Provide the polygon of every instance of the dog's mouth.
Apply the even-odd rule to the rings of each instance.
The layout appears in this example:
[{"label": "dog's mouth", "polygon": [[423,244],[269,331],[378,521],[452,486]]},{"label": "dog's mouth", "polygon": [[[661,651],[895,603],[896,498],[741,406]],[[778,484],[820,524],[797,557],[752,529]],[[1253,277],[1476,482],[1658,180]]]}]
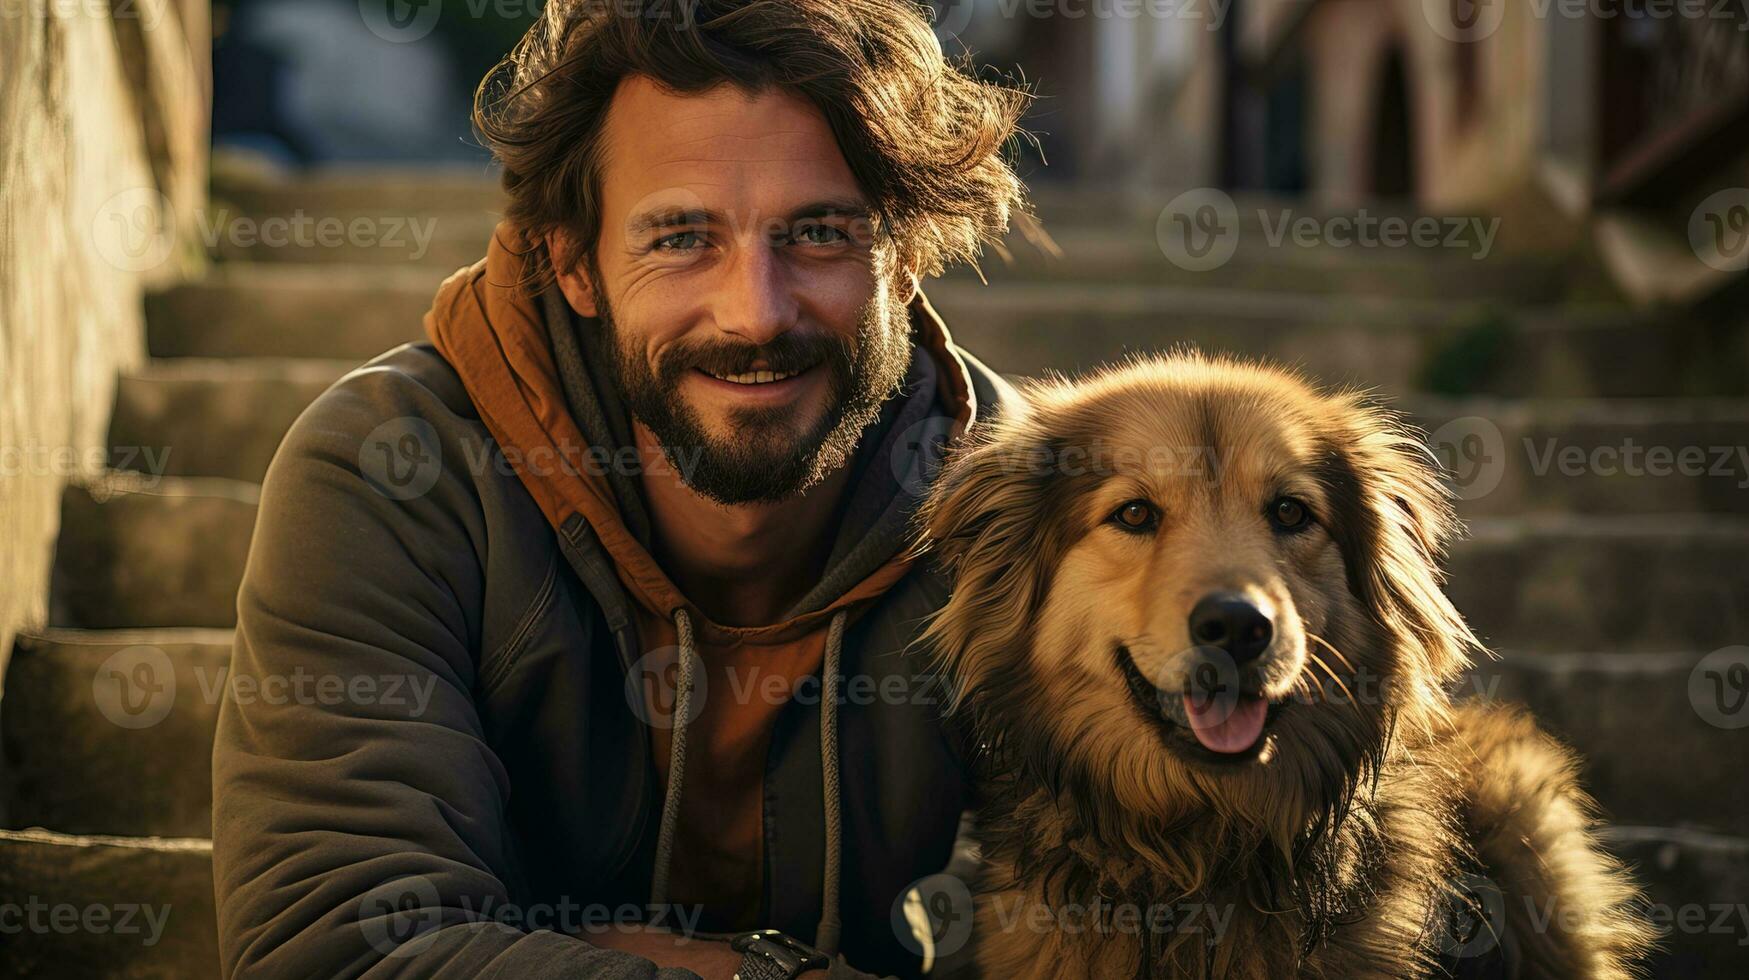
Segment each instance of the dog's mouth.
[{"label": "dog's mouth", "polygon": [[1116,649],[1116,661],[1136,708],[1159,728],[1166,744],[1194,761],[1219,765],[1241,764],[1261,760],[1269,742],[1269,734],[1283,704],[1270,701],[1260,690],[1242,678],[1227,682],[1188,683],[1182,691],[1167,691],[1156,687],[1137,667],[1128,648],[1120,644]]}]

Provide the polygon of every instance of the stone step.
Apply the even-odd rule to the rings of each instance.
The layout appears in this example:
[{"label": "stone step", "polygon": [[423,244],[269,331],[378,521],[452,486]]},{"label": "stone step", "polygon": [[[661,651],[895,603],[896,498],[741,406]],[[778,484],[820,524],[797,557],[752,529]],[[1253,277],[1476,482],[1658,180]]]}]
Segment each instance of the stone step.
[{"label": "stone step", "polygon": [[[1587,513],[1725,513],[1749,515],[1749,401],[1727,399],[1555,400],[1512,401],[1413,397],[1398,403],[1421,426],[1452,471],[1461,511],[1467,518],[1560,510]],[[311,401],[354,365],[340,360],[159,358],[121,380],[110,435],[112,466],[164,475],[215,476],[260,481],[285,431]]]},{"label": "stone step", "polygon": [[0,976],[150,980],[217,977],[219,970],[210,841],[197,839],[89,837],[34,830],[0,830],[0,894],[11,907],[0,963]]},{"label": "stone step", "polygon": [[[1539,515],[1527,518],[1477,520],[1471,537],[1457,544],[1450,565],[1452,597],[1486,639],[1498,645],[1570,649],[1666,649],[1729,644],[1749,635],[1749,583],[1742,574],[1742,556],[1749,545],[1749,522],[1729,518],[1665,517],[1586,518]],[[67,522],[58,553],[52,621],[55,625],[106,628],[191,624],[224,628],[234,624],[234,599],[253,526],[256,486],[231,479],[125,477],[147,488],[97,498],[89,490],[70,489],[63,507]]]},{"label": "stone step", "polygon": [[202,358],[158,358],[119,379],[109,437],[111,466],[156,475],[213,476],[260,481],[287,430],[306,406],[355,365],[352,361],[270,358],[214,359]]},{"label": "stone step", "polygon": [[1749,522],[1738,518],[1684,516],[1592,517],[1571,514],[1471,520],[1467,537],[1457,542],[1448,565],[1448,594],[1485,641],[1498,647],[1553,650],[1645,650],[1708,649],[1749,641],[1749,577],[1743,574],[1743,555],[1749,552]]},{"label": "stone step", "polygon": [[[504,201],[497,170],[492,166],[448,165],[341,164],[315,168],[298,173],[272,174],[214,167],[212,198],[255,212],[335,212],[380,207],[407,213],[452,210],[500,210]],[[1027,189],[1036,213],[1050,225],[1079,222],[1114,227],[1143,225],[1152,229],[1162,208],[1175,199],[1203,188],[1120,185],[1107,182],[1061,182],[1045,171]],[[1229,195],[1240,218],[1249,224],[1258,210],[1276,211],[1286,207],[1319,220],[1368,214],[1378,218],[1412,218],[1421,214],[1406,201],[1371,201],[1363,206],[1333,207],[1278,194],[1242,191]]]},{"label": "stone step", "polygon": [[1664,396],[1693,388],[1677,332],[1654,330],[1645,318],[1610,307],[1528,309],[1503,312],[1444,303],[1235,290],[1041,283],[985,287],[943,282],[927,291],[959,342],[1002,373],[1031,376],[1053,371],[1077,374],[1127,355],[1184,347],[1268,359],[1298,367],[1323,383],[1377,389],[1400,395],[1421,391],[1455,395],[1574,397]]},{"label": "stone step", "polygon": [[1541,725],[1582,754],[1584,786],[1601,802],[1611,823],[1651,823],[1749,835],[1749,783],[1742,779],[1743,761],[1749,751],[1749,645],[1702,653],[1557,653],[1505,650],[1498,660],[1477,665],[1457,692],[1529,706]]},{"label": "stone step", "polygon": [[[97,631],[51,630],[20,638],[6,681],[7,702],[0,716],[7,767],[6,824],[13,826],[50,826],[71,832],[195,837],[209,833],[211,743],[219,702],[228,689],[231,634],[214,630]],[[1716,698],[1749,693],[1749,685],[1731,688],[1732,664],[1749,664],[1749,646],[1709,653],[1554,653],[1511,651],[1476,667],[1455,693],[1526,704],[1544,726],[1583,754],[1585,785],[1602,803],[1612,822],[1662,824],[1749,834],[1749,786],[1736,776],[1749,745],[1749,703]]]},{"label": "stone step", "polygon": [[60,527],[50,591],[49,625],[90,628],[229,627],[235,623],[235,597],[246,557],[259,497],[259,485],[214,478],[157,477],[136,473],[111,473],[88,486],[70,486],[63,492]]},{"label": "stone step", "polygon": [[1390,297],[1469,304],[1493,302],[1505,305],[1542,304],[1560,301],[1568,291],[1564,261],[1552,256],[1497,256],[1478,259],[1468,250],[1348,247],[1326,243],[1303,245],[1260,229],[1243,231],[1228,259],[1210,267],[1187,260],[1157,239],[1153,227],[1121,229],[1072,225],[1047,227],[1055,250],[1049,250],[1014,234],[1007,240],[1007,255],[987,253],[976,268],[959,267],[948,274],[953,281],[976,280],[980,274],[995,286],[1036,282],[1126,284],[1310,294],[1337,297]]},{"label": "stone step", "polygon": [[1464,516],[1491,516],[1536,511],[1611,514],[1644,513],[1749,514],[1749,400],[1680,398],[1620,400],[1599,399],[1453,400],[1419,398],[1404,399],[1399,404],[1428,435],[1430,444],[1451,472],[1452,485]]},{"label": "stone step", "polygon": [[1649,915],[1662,934],[1662,948],[1647,965],[1648,975],[1661,980],[1737,980],[1749,973],[1749,839],[1662,827],[1616,826],[1605,832],[1611,850],[1634,865],[1650,899]]},{"label": "stone step", "polygon": [[[375,213],[410,218],[499,215],[507,204],[496,173],[481,167],[411,168],[347,165],[291,175],[214,174],[212,196],[217,207],[230,208],[250,218],[305,216],[307,220]],[[1209,189],[1120,187],[1083,183],[1061,184],[1041,179],[1028,189],[1036,214],[1053,236],[1075,230],[1152,235],[1168,205],[1178,212],[1191,210],[1193,199],[1219,200]],[[1360,207],[1335,208],[1293,197],[1242,192],[1226,196],[1241,234],[1261,234],[1287,220],[1309,219],[1321,225],[1410,220],[1429,217],[1401,202],[1372,202]]]},{"label": "stone step", "polygon": [[211,200],[251,215],[304,213],[317,216],[373,209],[407,215],[421,215],[432,211],[493,212],[503,209],[504,197],[495,172],[477,166],[415,167],[351,165],[310,170],[296,175],[214,174]]},{"label": "stone step", "polygon": [[[462,166],[433,168],[351,165],[312,170],[297,175],[214,174],[212,200],[250,215],[339,215],[373,210],[409,216],[460,213],[501,213],[506,201],[495,170]],[[1064,226],[1153,231],[1167,204],[1184,205],[1186,188],[1113,187],[1105,184],[1061,184],[1043,180],[1028,188],[1037,215],[1051,230]],[[1363,208],[1332,208],[1284,196],[1241,192],[1229,197],[1242,230],[1262,229],[1261,211],[1273,225],[1285,212],[1322,222],[1363,217],[1405,219],[1418,218],[1419,212],[1396,202],[1371,202]]]},{"label": "stone step", "polygon": [[[964,281],[941,281],[926,290],[962,344],[999,371],[1019,375],[1083,371],[1132,353],[1188,345],[1298,364],[1322,380],[1404,393],[1426,390],[1450,394],[1574,396],[1661,396],[1721,384],[1691,377],[1689,335],[1613,307],[1531,309],[1507,313],[1442,301],[1416,301],[1232,289],[1024,283],[985,286]],[[233,264],[203,283],[175,288],[148,301],[149,349],[158,356],[303,356],[363,360],[420,335],[440,273],[403,268],[266,266]]]},{"label": "stone step", "polygon": [[378,269],[278,266],[263,264],[231,264],[218,267],[203,279],[147,295],[145,302],[148,350],[153,356],[266,357],[310,357],[364,361],[386,350],[423,336],[422,319],[446,273],[431,269],[389,267]]},{"label": "stone step", "polygon": [[49,826],[66,833],[210,837],[210,762],[213,733],[230,663],[231,631],[187,628],[143,630],[47,630],[19,636],[7,669],[4,701],[0,703],[0,744],[5,760],[0,816],[7,827]]},{"label": "stone step", "polygon": [[[198,978],[218,975],[216,924],[212,895],[210,842],[206,840],[75,836],[34,830],[0,832],[0,894],[19,896],[21,930],[8,937],[0,975],[21,977]],[[1663,933],[1662,949],[1646,967],[1660,980],[1738,980],[1749,963],[1749,928],[1739,907],[1749,903],[1749,839],[1668,828],[1617,825],[1606,832],[1607,846],[1634,865],[1651,898],[1650,916]]]},{"label": "stone step", "polygon": [[[1302,244],[1278,234],[1279,214],[1268,225],[1246,230],[1237,238],[1231,257],[1212,267],[1181,260],[1157,239],[1153,226],[1051,225],[1049,244],[1033,242],[1020,233],[1010,234],[1003,250],[989,249],[976,267],[961,265],[948,274],[956,282],[1025,283],[1039,281],[1205,287],[1343,296],[1386,296],[1473,304],[1488,301],[1509,304],[1557,302],[1565,294],[1564,261],[1552,256],[1485,256],[1479,260],[1469,249],[1354,247],[1326,243]],[[385,269],[430,268],[446,272],[472,264],[483,256],[500,217],[484,211],[441,210],[410,214],[379,206],[318,214],[306,210],[249,215],[225,207],[214,213],[208,244],[225,263],[356,265]]]}]

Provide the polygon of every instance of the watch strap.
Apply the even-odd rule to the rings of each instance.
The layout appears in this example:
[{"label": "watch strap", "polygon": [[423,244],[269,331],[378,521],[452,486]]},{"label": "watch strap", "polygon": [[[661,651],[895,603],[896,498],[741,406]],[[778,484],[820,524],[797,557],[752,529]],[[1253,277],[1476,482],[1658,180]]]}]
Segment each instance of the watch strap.
[{"label": "watch strap", "polygon": [[744,955],[735,975],[739,980],[794,980],[809,969],[822,969],[828,967],[831,961],[825,954],[776,930],[760,930],[736,935],[731,941],[731,948]]}]

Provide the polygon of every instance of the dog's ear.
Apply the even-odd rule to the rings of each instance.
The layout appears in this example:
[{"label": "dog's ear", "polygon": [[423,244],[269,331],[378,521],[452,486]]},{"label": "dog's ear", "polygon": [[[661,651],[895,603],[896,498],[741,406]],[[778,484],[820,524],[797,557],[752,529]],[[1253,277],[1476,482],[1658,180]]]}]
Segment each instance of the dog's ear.
[{"label": "dog's ear", "polygon": [[934,554],[953,581],[950,596],[919,639],[935,661],[955,678],[955,704],[1029,649],[1025,638],[1047,584],[1050,552],[1046,516],[1055,482],[1054,452],[1024,413],[1015,413],[978,431],[963,444],[949,449],[941,469],[919,511],[912,555]]},{"label": "dog's ear", "polygon": [[1481,646],[1443,591],[1443,562],[1448,544],[1460,530],[1436,459],[1416,433],[1401,424],[1393,414],[1353,397],[1332,399],[1341,418],[1331,427],[1345,436],[1326,445],[1323,478],[1335,509],[1332,531],[1343,553],[1351,590],[1369,608],[1378,624],[1387,629],[1439,684],[1451,680],[1471,664],[1471,653]]}]

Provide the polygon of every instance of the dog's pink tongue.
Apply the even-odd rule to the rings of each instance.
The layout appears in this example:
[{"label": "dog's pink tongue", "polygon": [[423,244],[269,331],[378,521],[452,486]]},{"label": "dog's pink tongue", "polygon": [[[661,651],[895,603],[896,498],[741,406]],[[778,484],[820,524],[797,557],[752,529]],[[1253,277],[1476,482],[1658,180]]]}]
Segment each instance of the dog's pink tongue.
[{"label": "dog's pink tongue", "polygon": [[1236,703],[1222,698],[1199,699],[1185,694],[1184,705],[1193,732],[1199,743],[1211,751],[1228,754],[1245,752],[1256,744],[1264,726],[1267,713],[1267,702],[1263,697],[1241,696]]}]

